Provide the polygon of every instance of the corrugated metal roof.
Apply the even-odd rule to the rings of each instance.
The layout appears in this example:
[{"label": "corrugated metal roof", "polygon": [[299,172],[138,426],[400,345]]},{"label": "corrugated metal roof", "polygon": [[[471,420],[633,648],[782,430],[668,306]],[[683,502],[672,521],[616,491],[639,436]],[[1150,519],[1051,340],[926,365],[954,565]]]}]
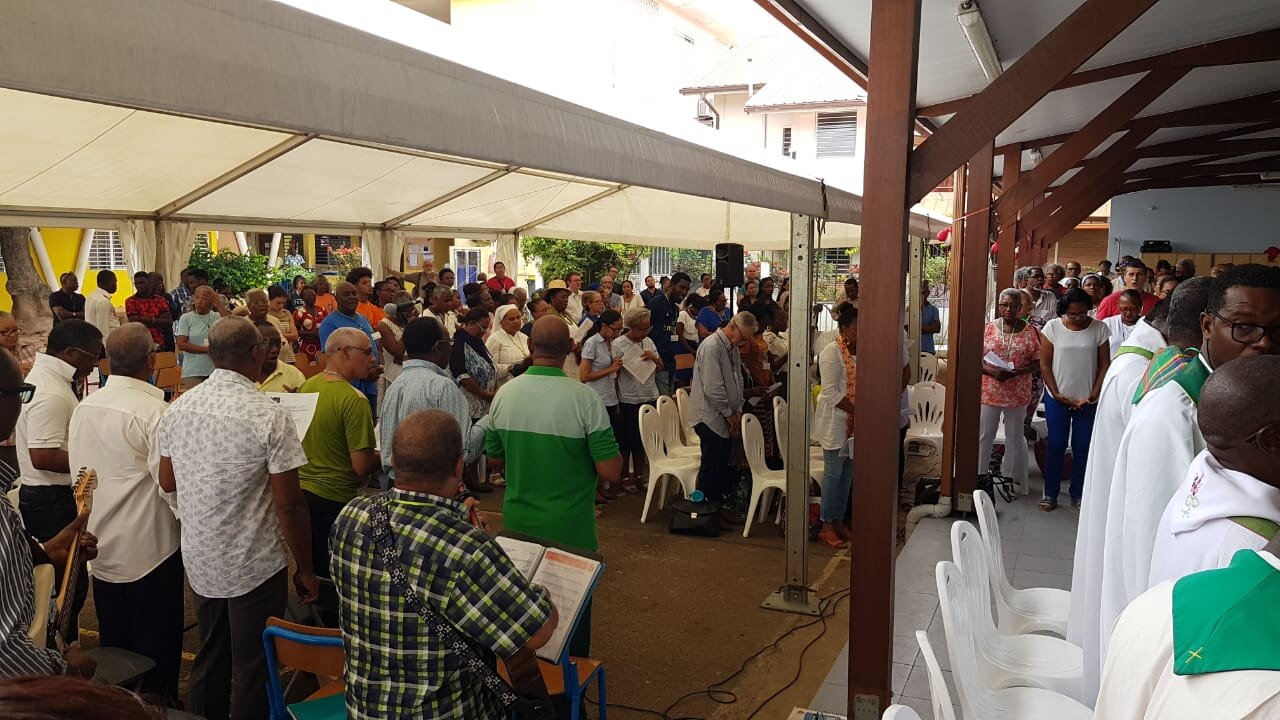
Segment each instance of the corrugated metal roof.
[{"label": "corrugated metal roof", "polygon": [[830,63],[824,60],[806,46],[794,50],[779,59],[779,64],[773,75],[775,79],[750,98],[745,105],[746,112],[759,112],[777,109],[815,105],[829,106],[846,103],[852,104],[865,102],[866,94],[864,90]]}]

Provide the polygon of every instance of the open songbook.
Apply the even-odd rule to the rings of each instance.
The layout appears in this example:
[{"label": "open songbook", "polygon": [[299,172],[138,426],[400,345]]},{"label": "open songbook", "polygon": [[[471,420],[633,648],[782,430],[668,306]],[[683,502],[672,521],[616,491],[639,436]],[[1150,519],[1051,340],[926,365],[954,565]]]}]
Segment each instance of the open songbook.
[{"label": "open songbook", "polygon": [[533,583],[546,589],[559,615],[559,624],[548,643],[536,651],[538,656],[550,662],[558,662],[568,641],[577,625],[603,570],[604,564],[598,560],[554,547],[549,547],[533,541],[500,535],[496,539],[521,573]]}]

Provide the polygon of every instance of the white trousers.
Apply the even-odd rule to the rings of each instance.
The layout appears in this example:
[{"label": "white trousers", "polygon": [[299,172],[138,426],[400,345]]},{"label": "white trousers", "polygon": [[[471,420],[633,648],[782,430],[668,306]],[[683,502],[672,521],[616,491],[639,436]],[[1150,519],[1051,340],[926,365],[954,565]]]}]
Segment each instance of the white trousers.
[{"label": "white trousers", "polygon": [[1024,434],[1024,424],[1027,413],[1026,407],[1001,407],[981,405],[980,417],[979,474],[986,474],[989,464],[1000,421],[1003,416],[1005,443],[1004,466],[1008,475],[1025,489],[1028,481],[1028,449]]}]

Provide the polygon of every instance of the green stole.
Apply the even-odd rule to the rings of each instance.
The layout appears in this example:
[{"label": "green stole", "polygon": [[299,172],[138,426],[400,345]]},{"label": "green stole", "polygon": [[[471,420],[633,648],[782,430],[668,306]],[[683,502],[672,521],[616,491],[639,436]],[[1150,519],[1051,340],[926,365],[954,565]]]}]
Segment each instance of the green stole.
[{"label": "green stole", "polygon": [[1135,392],[1132,403],[1136,405],[1151,392],[1171,382],[1178,384],[1186,393],[1193,403],[1198,403],[1200,392],[1211,371],[1199,357],[1199,351],[1194,348],[1183,350],[1175,346],[1169,346],[1155,355],[1151,360],[1146,371]]},{"label": "green stole", "polygon": [[1175,674],[1185,676],[1241,670],[1280,671],[1280,623],[1275,620],[1276,608],[1280,606],[1280,572],[1253,550],[1239,550],[1228,567],[1185,576],[1176,582],[1172,590],[1173,666]]}]

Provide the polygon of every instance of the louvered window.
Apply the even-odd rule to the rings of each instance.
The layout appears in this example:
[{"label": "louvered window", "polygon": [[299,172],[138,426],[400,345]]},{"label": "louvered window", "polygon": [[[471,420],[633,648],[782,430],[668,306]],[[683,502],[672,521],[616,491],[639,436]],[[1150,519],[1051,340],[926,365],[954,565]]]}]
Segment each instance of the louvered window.
[{"label": "louvered window", "polygon": [[316,266],[329,266],[334,264],[330,256],[331,249],[352,247],[351,236],[325,235],[316,235]]},{"label": "louvered window", "polygon": [[89,251],[88,270],[125,270],[126,266],[123,248],[118,231],[100,230],[94,230]]},{"label": "louvered window", "polygon": [[852,157],[856,155],[857,135],[857,113],[843,113],[821,114],[817,118],[816,141],[816,158]]},{"label": "louvered window", "polygon": [[795,155],[792,142],[793,136],[791,127],[784,127],[782,130],[782,134],[781,147],[783,155],[794,159]]}]

